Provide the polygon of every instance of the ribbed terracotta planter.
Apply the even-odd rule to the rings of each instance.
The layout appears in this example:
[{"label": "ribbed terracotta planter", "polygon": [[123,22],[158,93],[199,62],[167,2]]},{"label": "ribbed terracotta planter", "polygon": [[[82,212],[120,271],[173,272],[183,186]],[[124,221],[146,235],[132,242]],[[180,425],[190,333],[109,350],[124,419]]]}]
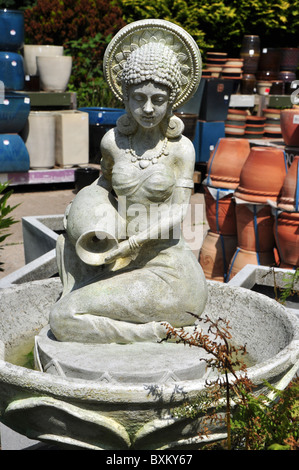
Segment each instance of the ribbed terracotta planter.
[{"label": "ribbed terracotta planter", "polygon": [[286,145],[293,146],[295,147],[299,146],[299,111],[298,107],[293,109],[287,109],[281,110],[280,119],[281,131],[283,139]]},{"label": "ribbed terracotta planter", "polygon": [[236,204],[236,214],[237,228],[238,246],[244,250],[253,251],[264,252],[273,250],[275,243],[274,234],[273,232],[274,218],[271,211],[271,207],[268,205],[240,204]]},{"label": "ribbed terracotta planter", "polygon": [[299,156],[295,156],[293,162],[292,162],[284,181],[282,188],[281,193],[278,200],[278,208],[286,211],[295,212],[299,211]]},{"label": "ribbed terracotta planter", "polygon": [[235,196],[243,200],[254,203],[267,204],[268,199],[276,202],[281,190],[287,171],[287,165],[285,156],[283,150],[272,147],[252,147],[248,157],[243,166],[240,176],[240,183],[235,192]]},{"label": "ribbed terracotta planter", "polygon": [[242,168],[250,152],[250,146],[247,139],[239,138],[220,138],[217,143],[216,147],[207,164],[207,183],[215,187],[234,189],[238,187]]},{"label": "ribbed terracotta planter", "polygon": [[206,217],[210,228],[212,232],[216,233],[220,233],[223,235],[236,235],[237,233],[235,209],[235,203],[232,197],[233,193],[228,194],[223,196],[224,191],[219,188],[210,188],[204,185],[205,197]]},{"label": "ribbed terracotta planter", "polygon": [[242,269],[248,264],[267,266],[274,266],[275,260],[273,251],[267,252],[261,252],[259,253],[255,251],[250,251],[242,249],[238,247],[235,252],[231,260],[228,272],[228,280],[230,280]]},{"label": "ribbed terracotta planter", "polygon": [[223,282],[226,280],[227,270],[232,256],[236,249],[237,243],[237,236],[225,236],[208,231],[200,251],[199,261],[207,279]]},{"label": "ribbed terracotta planter", "polygon": [[280,255],[281,261],[282,263],[293,266],[299,266],[299,212],[281,212],[277,217],[275,223],[275,227],[274,232],[278,250]]}]

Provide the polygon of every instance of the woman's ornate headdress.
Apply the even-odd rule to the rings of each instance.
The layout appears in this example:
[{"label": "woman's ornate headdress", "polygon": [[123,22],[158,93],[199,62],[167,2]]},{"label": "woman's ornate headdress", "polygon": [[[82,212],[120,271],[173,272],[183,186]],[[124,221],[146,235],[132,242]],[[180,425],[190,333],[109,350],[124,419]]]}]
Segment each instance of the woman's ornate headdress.
[{"label": "woman's ornate headdress", "polygon": [[201,55],[197,45],[191,36],[182,28],[170,22],[163,20],[150,19],[137,21],[124,27],[113,37],[106,50],[104,58],[104,73],[108,84],[116,97],[122,101],[126,100],[126,85],[135,84],[150,80],[169,86],[171,91],[170,100],[175,110],[188,101],[195,92],[199,84],[201,76]]}]

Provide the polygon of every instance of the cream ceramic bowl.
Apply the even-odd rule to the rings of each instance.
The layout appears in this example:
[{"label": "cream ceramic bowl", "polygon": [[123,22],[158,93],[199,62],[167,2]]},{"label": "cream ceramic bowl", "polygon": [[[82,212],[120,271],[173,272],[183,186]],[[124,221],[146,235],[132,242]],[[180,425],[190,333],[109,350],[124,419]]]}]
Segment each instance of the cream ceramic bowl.
[{"label": "cream ceramic bowl", "polygon": [[63,92],[66,90],[70,78],[72,67],[72,56],[37,56],[37,65],[38,73],[40,77],[40,86],[43,91]]},{"label": "cream ceramic bowl", "polygon": [[24,45],[24,67],[25,75],[33,76],[37,76],[37,67],[36,56],[62,56],[64,51],[63,46],[47,45]]}]

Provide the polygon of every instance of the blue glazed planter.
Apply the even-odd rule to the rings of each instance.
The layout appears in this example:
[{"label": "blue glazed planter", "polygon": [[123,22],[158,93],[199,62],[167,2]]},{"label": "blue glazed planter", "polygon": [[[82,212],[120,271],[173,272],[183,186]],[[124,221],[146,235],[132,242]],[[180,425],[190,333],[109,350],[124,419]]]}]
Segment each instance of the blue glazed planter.
[{"label": "blue glazed planter", "polygon": [[0,10],[0,51],[16,51],[22,48],[24,44],[24,13],[21,11],[3,9],[5,10]]},{"label": "blue glazed planter", "polygon": [[0,134],[0,173],[21,172],[28,171],[30,167],[30,163],[29,154],[25,144],[21,137],[17,134]]},{"label": "blue glazed planter", "polygon": [[23,90],[24,86],[25,77],[24,76],[24,71],[23,58],[20,54],[13,52],[0,51],[0,79],[4,84],[5,88],[9,90]]},{"label": "blue glazed planter", "polygon": [[100,143],[102,138],[107,131],[112,128],[116,126],[116,122],[119,117],[125,113],[126,113],[125,109],[117,108],[95,107],[83,107],[78,110],[89,113],[89,163],[100,163],[101,158]]},{"label": "blue glazed planter", "polygon": [[19,133],[24,127],[27,121],[30,110],[30,101],[29,97],[21,93],[11,92],[5,93],[3,102],[0,102],[0,133]]},{"label": "blue glazed planter", "polygon": [[98,125],[114,127],[118,118],[127,111],[125,109],[117,108],[93,107],[83,107],[79,110],[89,114],[89,124],[94,125]]}]

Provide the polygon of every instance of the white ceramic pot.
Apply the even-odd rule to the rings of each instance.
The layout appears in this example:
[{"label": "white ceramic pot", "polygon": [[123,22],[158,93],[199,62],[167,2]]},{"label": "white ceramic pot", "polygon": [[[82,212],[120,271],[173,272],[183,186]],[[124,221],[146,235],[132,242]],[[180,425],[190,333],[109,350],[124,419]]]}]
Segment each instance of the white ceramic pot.
[{"label": "white ceramic pot", "polygon": [[46,111],[30,111],[28,119],[28,133],[25,139],[25,143],[30,156],[30,168],[35,169],[53,168],[55,164],[55,116],[54,112]]},{"label": "white ceramic pot", "polygon": [[260,81],[258,81],[257,84],[258,94],[263,95],[269,95],[272,84],[272,82]]},{"label": "white ceramic pot", "polygon": [[72,56],[37,56],[37,67],[38,73],[40,77],[40,85],[41,89],[45,91],[64,92],[66,89],[70,78],[72,67]]},{"label": "white ceramic pot", "polygon": [[24,70],[26,75],[33,76],[37,76],[37,69],[36,56],[62,56],[64,51],[63,46],[47,45],[24,45]]},{"label": "white ceramic pot", "polygon": [[64,110],[55,112],[56,126],[56,148],[55,152],[56,164],[62,167],[71,167],[75,165],[87,165],[89,162],[89,116],[87,112],[83,112],[76,110]]}]

